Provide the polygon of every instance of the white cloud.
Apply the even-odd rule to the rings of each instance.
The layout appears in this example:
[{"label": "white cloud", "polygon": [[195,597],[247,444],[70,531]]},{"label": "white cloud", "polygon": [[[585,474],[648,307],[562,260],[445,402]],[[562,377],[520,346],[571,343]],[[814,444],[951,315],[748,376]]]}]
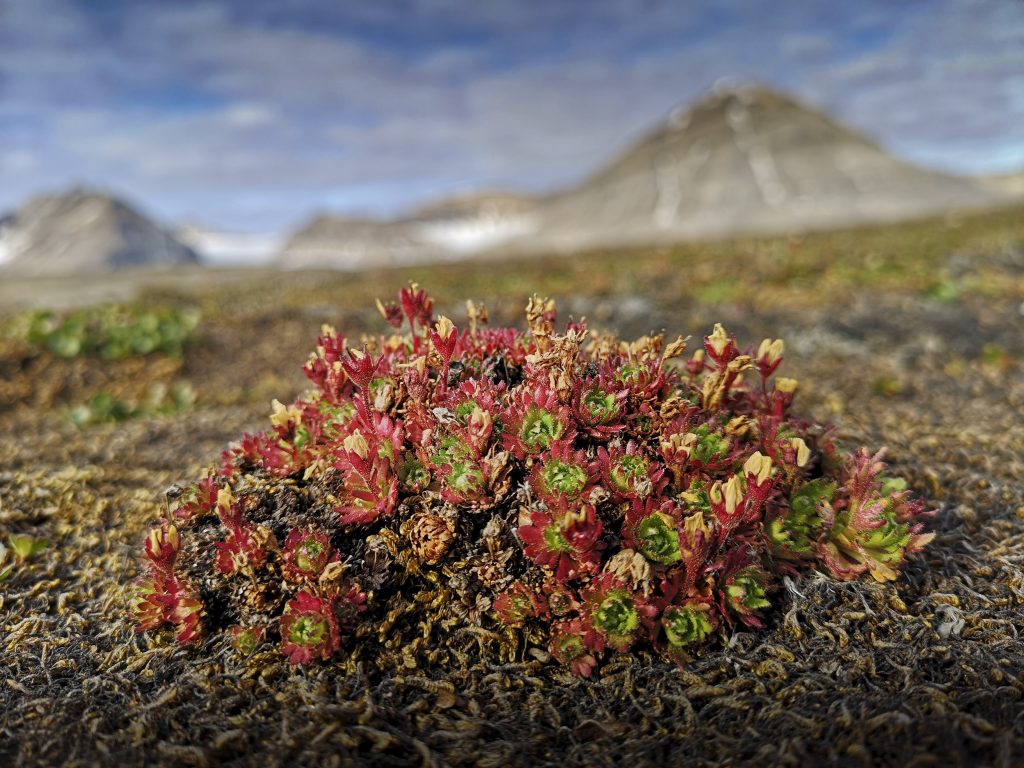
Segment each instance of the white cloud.
[{"label": "white cloud", "polygon": [[16,173],[31,173],[39,164],[39,160],[38,156],[29,150],[17,149],[0,151],[0,166]]},{"label": "white cloud", "polygon": [[1024,79],[1024,4],[953,1],[939,11],[922,15],[881,49],[864,54],[807,78],[806,91],[811,97],[882,141],[888,148],[927,165],[967,173],[997,172],[1024,165],[1024,100],[1020,96]]},{"label": "white cloud", "polygon": [[223,119],[229,125],[241,128],[271,124],[277,117],[275,110],[267,105],[256,103],[241,102],[231,106],[223,111]]},{"label": "white cloud", "polygon": [[799,60],[814,59],[819,59],[833,52],[833,43],[826,35],[816,34],[797,33],[782,36],[779,47],[781,52],[784,56]]},{"label": "white cloud", "polygon": [[0,209],[38,190],[85,181],[125,190],[165,216],[197,218],[227,226],[288,226],[325,203],[377,210],[405,207],[440,191],[499,186],[549,189],[587,174],[669,112],[727,74],[764,79],[832,111],[909,157],[947,168],[990,170],[1022,161],[1024,5],[983,0],[948,0],[930,5],[777,3],[764,15],[758,3],[631,0],[576,4],[431,2],[330,4],[321,2],[265,3],[127,3],[117,15],[93,16],[69,0],[38,0],[13,5],[0,32],[0,135],[6,143],[2,169],[21,170],[0,188]]}]

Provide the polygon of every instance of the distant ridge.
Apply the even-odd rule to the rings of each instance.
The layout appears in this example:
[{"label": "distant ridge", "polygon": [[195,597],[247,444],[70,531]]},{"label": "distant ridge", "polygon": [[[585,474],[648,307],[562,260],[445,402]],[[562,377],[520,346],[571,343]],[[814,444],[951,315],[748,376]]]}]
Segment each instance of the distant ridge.
[{"label": "distant ridge", "polygon": [[282,249],[281,264],[290,268],[327,266],[352,269],[453,259],[479,252],[532,231],[535,202],[532,198],[510,193],[486,192],[443,199],[422,208],[405,217],[392,220],[325,215],[317,216],[290,237]]},{"label": "distant ridge", "polygon": [[542,198],[496,194],[472,195],[428,206],[416,215],[390,220],[359,219],[321,215],[290,237],[280,263],[289,267],[332,266],[347,268],[451,259],[479,253],[503,254],[578,250],[587,248],[667,243],[697,239],[827,229],[873,223],[887,223],[960,209],[992,207],[1012,200],[1020,183],[1016,176],[990,180],[964,178],[925,169],[897,159],[868,138],[782,93],[754,84],[714,90],[688,109],[679,109],[653,131],[577,185]]},{"label": "distant ridge", "polygon": [[0,269],[26,275],[70,275],[132,267],[150,267],[197,263],[197,254],[149,219],[122,201],[103,193],[86,189],[76,189],[66,194],[42,196],[30,200],[15,213],[0,221]]}]

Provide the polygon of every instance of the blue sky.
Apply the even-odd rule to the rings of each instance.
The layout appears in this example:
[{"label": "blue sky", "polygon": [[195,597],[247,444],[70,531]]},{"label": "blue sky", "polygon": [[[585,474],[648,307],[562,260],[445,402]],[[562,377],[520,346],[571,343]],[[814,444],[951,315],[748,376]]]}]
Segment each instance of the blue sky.
[{"label": "blue sky", "polygon": [[756,80],[790,92],[875,138],[890,150],[923,165],[967,174],[1024,169],[1024,3],[1017,0],[825,0],[695,0],[663,3],[658,0],[419,0],[351,2],[308,0],[0,0],[0,211],[15,207],[30,195],[83,183],[116,191],[167,221],[198,221],[219,228],[255,231],[289,229],[319,209],[393,215],[435,197],[478,189],[551,190],[580,179],[678,107],[692,101],[723,79]]}]

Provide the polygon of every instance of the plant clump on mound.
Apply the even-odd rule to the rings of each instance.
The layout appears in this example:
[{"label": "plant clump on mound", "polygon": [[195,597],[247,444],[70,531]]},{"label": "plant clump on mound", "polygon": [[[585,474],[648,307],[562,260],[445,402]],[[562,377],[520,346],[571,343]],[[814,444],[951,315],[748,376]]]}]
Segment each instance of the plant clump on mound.
[{"label": "plant clump on mound", "polygon": [[898,479],[884,477],[880,453],[839,451],[826,428],[788,415],[798,382],[774,376],[783,358],[783,341],[766,340],[746,354],[719,324],[687,360],[684,340],[654,336],[626,342],[573,322],[556,334],[554,302],[534,297],[527,306],[528,330],[488,328],[484,307],[468,302],[468,328],[459,331],[447,317],[433,318],[431,299],[414,284],[380,310],[396,332],[354,344],[326,326],[305,369],[316,390],[287,406],[275,401],[269,431],[243,436],[202,480],[174,494],[168,517],[149,533],[132,603],[140,631],[172,628],[180,644],[223,635],[243,655],[276,646],[293,665],[331,659],[344,647],[346,660],[375,656],[382,665],[416,667],[418,654],[437,664],[457,636],[497,642],[504,658],[538,645],[579,675],[590,675],[605,653],[653,652],[678,662],[735,627],[761,627],[781,576],[819,567],[838,579],[893,580],[906,557],[930,541],[919,520],[927,512]]}]

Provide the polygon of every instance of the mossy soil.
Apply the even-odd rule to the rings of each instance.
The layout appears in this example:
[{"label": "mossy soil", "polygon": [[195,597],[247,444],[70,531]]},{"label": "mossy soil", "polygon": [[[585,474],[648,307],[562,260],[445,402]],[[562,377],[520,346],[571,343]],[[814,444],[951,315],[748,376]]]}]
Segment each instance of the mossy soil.
[{"label": "mossy soil", "polygon": [[[774,282],[743,278],[727,297],[665,287],[665,276],[684,268],[670,252],[644,254],[631,281],[604,283],[572,278],[577,262],[556,263],[549,280],[537,266],[522,267],[535,284],[508,283],[512,269],[468,266],[328,279],[297,274],[150,295],[147,301],[198,305],[205,312],[199,340],[180,358],[151,357],[112,362],[91,359],[59,360],[8,342],[0,355],[0,535],[30,534],[49,546],[0,585],[0,763],[8,765],[537,765],[1024,765],[1024,473],[1024,241],[1016,229],[994,242],[979,224],[948,224],[948,237],[935,236],[914,269],[939,271],[954,289],[939,291],[925,279],[906,283],[780,283],[788,299],[769,301]],[[345,657],[295,671],[275,652],[241,660],[219,640],[180,650],[165,636],[136,635],[127,612],[128,587],[139,572],[138,553],[146,528],[164,513],[166,487],[193,479],[242,431],[264,428],[271,396],[286,401],[304,387],[299,369],[323,321],[352,333],[384,330],[383,322],[365,311],[367,294],[391,295],[412,275],[438,294],[438,310],[457,318],[459,296],[486,299],[495,323],[515,322],[530,288],[558,295],[564,320],[570,311],[628,335],[658,330],[704,335],[717,320],[750,345],[769,335],[788,341],[783,373],[802,382],[794,410],[836,424],[845,446],[889,446],[889,464],[940,512],[929,524],[939,535],[894,584],[840,583],[813,573],[775,592],[767,630],[738,632],[685,667],[629,656],[605,664],[594,680],[575,679],[537,647],[506,656],[486,632],[431,638],[422,646],[444,654],[415,653],[398,673]],[[67,421],[67,410],[101,389],[131,400],[154,381],[190,381],[198,396],[196,407],[176,415],[79,429]],[[723,280],[744,265],[739,251],[721,266]],[[957,241],[965,226],[985,235],[976,241]]]}]

